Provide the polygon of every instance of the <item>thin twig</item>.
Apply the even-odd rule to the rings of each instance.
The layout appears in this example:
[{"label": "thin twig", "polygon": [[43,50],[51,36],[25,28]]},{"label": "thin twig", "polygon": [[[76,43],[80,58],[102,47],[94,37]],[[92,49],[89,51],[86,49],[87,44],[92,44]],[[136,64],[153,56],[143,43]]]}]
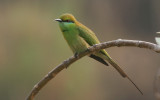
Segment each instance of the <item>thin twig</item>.
[{"label": "thin twig", "polygon": [[59,65],[57,66],[52,70],[39,82],[35,85],[26,99],[27,100],[33,100],[34,98],[43,87],[52,79],[62,70],[65,68],[66,68],[73,63],[79,59],[89,54],[100,50],[103,49],[111,47],[115,47],[115,46],[119,47],[124,46],[137,47],[149,49],[154,51],[158,53],[160,53],[160,45],[159,45],[152,43],[143,41],[135,40],[127,40],[117,39],[119,40],[115,40],[102,43],[94,45],[94,46],[89,47],[86,51],[79,54],[75,57],[76,56],[73,56],[64,61]]}]

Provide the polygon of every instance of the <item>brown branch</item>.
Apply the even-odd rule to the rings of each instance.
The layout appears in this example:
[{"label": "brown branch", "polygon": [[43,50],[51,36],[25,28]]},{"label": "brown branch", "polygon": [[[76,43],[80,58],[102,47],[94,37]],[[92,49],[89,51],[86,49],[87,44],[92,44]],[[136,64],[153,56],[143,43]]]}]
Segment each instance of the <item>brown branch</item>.
[{"label": "brown branch", "polygon": [[79,54],[75,57],[76,56],[73,56],[69,58],[63,62],[59,65],[57,66],[52,70],[39,82],[34,86],[29,95],[26,99],[27,100],[33,100],[34,98],[43,87],[52,79],[62,70],[65,68],[69,67],[68,66],[76,61],[81,58],[87,55],[96,51],[100,51],[98,50],[107,48],[112,47],[118,46],[116,47],[124,46],[137,47],[149,49],[154,51],[158,53],[160,53],[160,45],[159,45],[152,43],[143,41],[135,40],[127,40],[117,39],[119,40],[115,40],[102,43],[94,45],[94,46],[89,47],[86,51]]}]

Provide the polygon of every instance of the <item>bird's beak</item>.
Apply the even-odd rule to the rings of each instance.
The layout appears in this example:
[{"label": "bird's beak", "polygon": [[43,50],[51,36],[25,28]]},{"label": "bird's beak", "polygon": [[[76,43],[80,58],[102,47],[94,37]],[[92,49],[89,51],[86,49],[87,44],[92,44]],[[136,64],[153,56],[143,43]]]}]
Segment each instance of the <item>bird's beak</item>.
[{"label": "bird's beak", "polygon": [[55,21],[62,22],[62,20],[60,19],[55,19]]}]

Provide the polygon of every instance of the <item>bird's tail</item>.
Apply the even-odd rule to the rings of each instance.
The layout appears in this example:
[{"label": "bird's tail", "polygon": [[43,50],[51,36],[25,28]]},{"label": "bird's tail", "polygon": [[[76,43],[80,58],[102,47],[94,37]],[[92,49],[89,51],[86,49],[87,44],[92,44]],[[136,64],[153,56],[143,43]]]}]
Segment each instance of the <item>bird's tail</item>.
[{"label": "bird's tail", "polygon": [[129,81],[136,87],[139,92],[143,95],[142,91],[138,88],[138,87],[128,76],[119,66],[109,55],[105,56],[107,57],[106,60],[119,72],[121,76],[125,78],[125,77],[128,78]]},{"label": "bird's tail", "polygon": [[119,67],[119,65],[110,57],[108,55],[106,60],[119,72],[121,76],[125,78],[126,76],[127,78],[127,74]]}]

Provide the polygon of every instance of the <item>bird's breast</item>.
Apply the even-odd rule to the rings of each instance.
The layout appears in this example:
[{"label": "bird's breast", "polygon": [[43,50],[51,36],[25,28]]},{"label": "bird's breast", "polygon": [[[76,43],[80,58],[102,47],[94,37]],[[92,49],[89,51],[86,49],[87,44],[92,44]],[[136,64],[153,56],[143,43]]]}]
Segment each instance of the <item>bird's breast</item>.
[{"label": "bird's breast", "polygon": [[78,30],[66,30],[68,31],[64,31],[63,34],[65,39],[73,52],[74,53],[75,53],[78,52],[76,53],[81,52],[87,49],[89,46],[83,38],[79,36]]}]

